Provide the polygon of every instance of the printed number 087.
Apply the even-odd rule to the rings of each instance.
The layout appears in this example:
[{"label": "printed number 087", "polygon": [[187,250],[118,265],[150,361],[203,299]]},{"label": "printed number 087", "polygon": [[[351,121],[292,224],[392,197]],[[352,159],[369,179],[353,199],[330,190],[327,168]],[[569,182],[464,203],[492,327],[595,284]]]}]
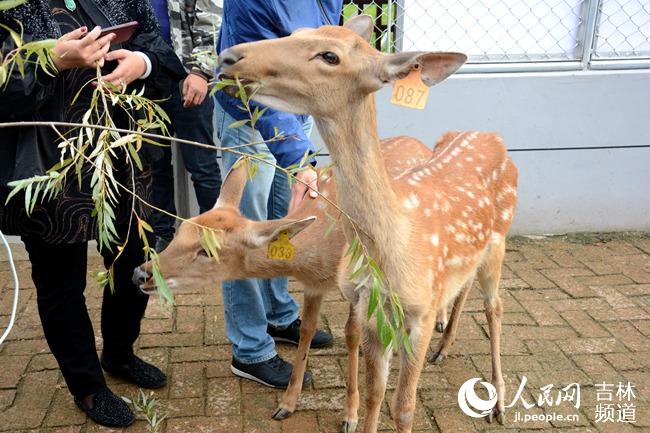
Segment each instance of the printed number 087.
[{"label": "printed number 087", "polygon": [[[396,101],[401,102],[408,104],[414,104],[413,99],[416,92],[413,88],[404,89],[404,86],[398,86],[396,92],[395,97]],[[417,90],[418,96],[415,105],[419,105],[424,92],[423,90]]]}]

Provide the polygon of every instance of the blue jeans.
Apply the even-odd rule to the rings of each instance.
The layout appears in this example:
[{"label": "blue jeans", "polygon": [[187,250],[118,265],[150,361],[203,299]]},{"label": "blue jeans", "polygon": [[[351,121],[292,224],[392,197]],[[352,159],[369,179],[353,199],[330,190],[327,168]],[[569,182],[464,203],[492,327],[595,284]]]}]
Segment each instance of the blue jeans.
[{"label": "blue jeans", "polygon": [[[170,132],[178,138],[195,141],[206,144],[214,145],[212,120],[214,103],[212,98],[207,96],[201,105],[184,109],[180,91],[175,89],[170,98],[160,104],[169,116],[171,121]],[[221,185],[221,175],[217,159],[217,152],[207,149],[185,144],[179,144],[179,149],[182,155],[185,167],[190,174],[201,213],[205,212],[213,207],[219,194]],[[155,205],[171,213],[176,214],[174,195],[174,181],[170,147],[163,147],[163,157],[154,163],[152,169],[152,198]],[[173,238],[175,230],[175,218],[154,211],[152,221],[156,236],[168,242]]]},{"label": "blue jeans", "polygon": [[[232,345],[233,356],[242,363],[256,363],[268,360],[276,356],[274,339],[267,333],[267,325],[284,329],[299,317],[299,306],[287,291],[288,279],[283,277],[269,280],[251,279],[222,282],[222,288],[227,336]],[[277,219],[286,216],[290,194],[290,188],[285,174],[268,164],[258,163],[258,169],[252,179],[247,182],[240,205],[240,209],[243,215],[253,220]],[[216,101],[215,106],[217,135],[224,148],[263,140],[259,133],[246,126],[238,128],[227,128],[234,120]],[[236,150],[252,154],[266,154],[271,162],[276,162],[265,143],[253,146],[241,147]],[[222,157],[224,173],[228,173],[240,156],[229,152],[224,152]],[[313,125],[311,119],[303,126],[308,136]]]}]

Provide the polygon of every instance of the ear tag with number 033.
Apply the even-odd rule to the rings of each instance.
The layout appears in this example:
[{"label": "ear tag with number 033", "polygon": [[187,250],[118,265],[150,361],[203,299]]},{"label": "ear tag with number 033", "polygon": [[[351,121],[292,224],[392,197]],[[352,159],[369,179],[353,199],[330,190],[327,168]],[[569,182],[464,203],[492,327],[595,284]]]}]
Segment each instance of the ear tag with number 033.
[{"label": "ear tag with number 033", "polygon": [[284,231],[279,234],[279,238],[269,243],[267,257],[272,260],[285,260],[289,261],[293,260],[295,252],[295,248],[293,244],[289,241],[288,232]]},{"label": "ear tag with number 033", "polygon": [[417,109],[424,109],[425,107],[429,92],[429,87],[422,82],[421,75],[422,67],[416,66],[405,78],[395,81],[390,102],[396,105]]}]

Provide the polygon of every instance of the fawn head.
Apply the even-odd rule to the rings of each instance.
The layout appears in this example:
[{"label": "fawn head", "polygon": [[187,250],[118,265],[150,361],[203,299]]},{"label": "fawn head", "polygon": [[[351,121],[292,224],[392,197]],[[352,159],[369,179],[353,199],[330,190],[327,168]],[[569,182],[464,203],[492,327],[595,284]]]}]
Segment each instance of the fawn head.
[{"label": "fawn head", "polygon": [[465,54],[449,52],[405,52],[393,54],[385,54],[372,47],[368,42],[372,34],[374,22],[368,15],[361,15],[351,19],[342,26],[324,26],[317,29],[298,29],[289,36],[282,38],[241,44],[222,51],[219,58],[222,74],[227,77],[239,77],[242,81],[259,83],[260,87],[253,99],[261,103],[283,111],[326,117],[340,111],[341,107],[363,99],[383,86],[406,76],[415,68],[422,68],[422,78],[425,84],[431,86],[440,82],[457,70],[466,60]]},{"label": "fawn head", "polygon": [[[311,217],[299,220],[286,218],[267,221],[253,221],[241,215],[239,211],[239,204],[247,178],[246,168],[241,165],[230,171],[223,184],[219,198],[214,208],[181,224],[175,237],[168,247],[159,254],[159,269],[172,291],[202,287],[224,280],[241,278],[248,256],[258,250],[268,247],[268,243],[278,238],[280,232],[287,231],[290,239],[312,223],[316,217]],[[151,294],[157,290],[152,277],[152,262],[145,262],[134,270],[133,281],[144,293]],[[211,257],[204,247],[205,230],[211,231],[217,244],[218,257]]]}]

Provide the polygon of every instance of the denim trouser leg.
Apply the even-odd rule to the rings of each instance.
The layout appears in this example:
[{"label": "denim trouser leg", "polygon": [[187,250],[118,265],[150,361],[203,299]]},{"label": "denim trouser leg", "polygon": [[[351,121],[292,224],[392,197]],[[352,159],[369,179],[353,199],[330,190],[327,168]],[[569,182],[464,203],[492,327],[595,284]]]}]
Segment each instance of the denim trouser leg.
[{"label": "denim trouser leg", "polygon": [[[295,302],[288,292],[288,279],[284,277],[267,280],[260,280],[260,284],[263,288],[262,293],[264,294],[263,299],[268,321],[271,325],[281,328],[285,327],[292,323],[296,318],[292,306]],[[287,215],[291,192],[287,176],[283,171],[275,170],[274,177],[271,185],[267,209],[268,219],[280,219]],[[310,116],[303,126],[306,136],[310,136],[313,126],[313,120]]]},{"label": "denim trouser leg", "polygon": [[[270,359],[276,355],[275,344],[267,332],[268,323],[279,326],[286,326],[298,318],[298,305],[288,293],[286,277],[272,281],[252,279],[222,282],[222,289],[225,314],[227,335],[231,343],[234,357],[243,363],[256,363]],[[240,206],[241,213],[252,220],[267,220],[269,197],[275,172],[274,167],[260,162],[256,174],[246,185]],[[255,141],[261,141],[259,134],[252,136],[253,131],[247,127],[228,129],[229,124],[235,121],[216,103],[216,123],[217,133],[223,147],[230,147]],[[240,156],[227,152],[223,152],[223,168],[226,175]],[[274,159],[264,144],[238,149],[251,154],[266,153],[271,161]],[[286,193],[284,201],[288,200]]]},{"label": "denim trouser leg", "polygon": [[[184,109],[180,92],[174,92],[169,100],[161,102],[162,108],[166,111],[172,121],[170,131],[178,138],[213,145],[213,128],[212,119],[214,103],[212,98],[208,97],[200,105]],[[201,213],[212,208],[220,192],[221,178],[216,151],[185,144],[179,144],[179,149],[182,154],[185,166],[190,174]],[[159,207],[175,215],[173,168],[171,162],[171,148],[167,147],[163,149],[163,157],[153,164],[153,202]],[[175,227],[175,219],[171,217],[154,211],[152,221],[157,237],[170,241],[174,237]]]}]

